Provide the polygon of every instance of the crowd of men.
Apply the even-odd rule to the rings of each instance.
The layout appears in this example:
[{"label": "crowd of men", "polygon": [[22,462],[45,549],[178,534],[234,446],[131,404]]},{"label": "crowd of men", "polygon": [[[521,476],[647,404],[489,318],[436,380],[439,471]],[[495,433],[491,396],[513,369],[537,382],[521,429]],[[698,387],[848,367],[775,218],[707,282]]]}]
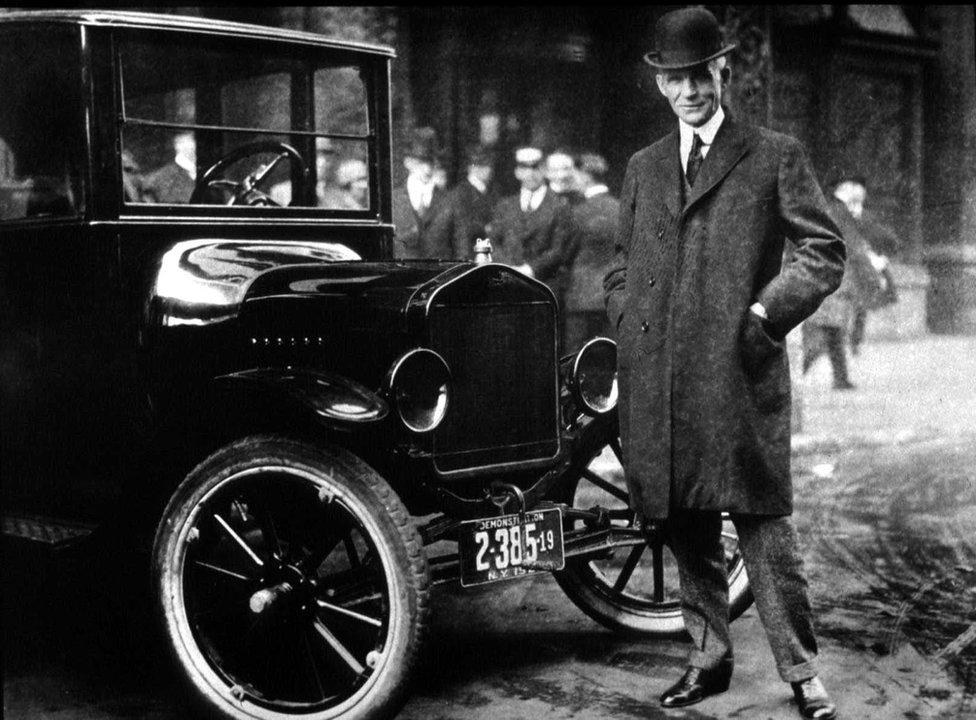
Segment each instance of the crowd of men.
[{"label": "crowd of men", "polygon": [[442,187],[437,176],[439,154],[433,129],[419,128],[405,150],[404,164],[408,174],[404,185],[394,190],[395,255],[404,258],[474,259],[474,243],[481,238],[491,239],[493,261],[504,263],[546,284],[554,293],[560,308],[560,336],[564,351],[575,350],[591,337],[610,333],[604,307],[602,282],[613,253],[619,206],[605,183],[607,165],[603,157],[593,152],[574,153],[560,148],[546,155],[539,147],[525,146],[515,151],[515,174],[520,190],[509,197],[495,198],[491,186],[494,158],[486,148],[472,145],[465,154],[464,177],[450,189]]}]

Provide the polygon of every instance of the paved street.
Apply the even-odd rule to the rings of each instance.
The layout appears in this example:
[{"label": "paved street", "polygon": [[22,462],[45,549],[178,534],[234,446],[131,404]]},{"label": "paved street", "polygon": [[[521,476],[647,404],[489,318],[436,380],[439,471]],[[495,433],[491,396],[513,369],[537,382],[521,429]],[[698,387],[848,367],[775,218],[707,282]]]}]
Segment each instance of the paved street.
[{"label": "paved street", "polygon": [[[852,367],[855,392],[832,392],[826,366],[815,366],[803,383],[803,430],[795,439],[796,516],[821,637],[825,679],[846,719],[959,720],[976,717],[976,427],[976,339],[928,338],[917,342],[868,345]],[[548,574],[474,591],[437,588],[425,666],[402,717],[414,720],[474,720],[503,718],[728,718],[786,720],[798,717],[787,687],[778,681],[754,608],[732,625],[737,664],[731,691],[682,711],[662,711],[656,695],[680,673],[685,649],[680,641],[647,642],[606,632],[571,604]],[[163,663],[139,634],[135,605],[106,593],[96,577],[113,567],[111,558],[43,558],[4,546],[4,715],[8,718],[148,718],[174,720],[185,713]]]}]

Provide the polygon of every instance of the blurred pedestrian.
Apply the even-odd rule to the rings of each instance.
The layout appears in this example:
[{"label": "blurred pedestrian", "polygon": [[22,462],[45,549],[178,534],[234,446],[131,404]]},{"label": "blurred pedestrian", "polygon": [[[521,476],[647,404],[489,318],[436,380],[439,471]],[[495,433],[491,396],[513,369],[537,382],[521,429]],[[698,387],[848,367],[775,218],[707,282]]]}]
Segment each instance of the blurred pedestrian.
[{"label": "blurred pedestrian", "polygon": [[807,373],[817,359],[826,352],[832,368],[833,389],[850,390],[855,388],[849,376],[846,350],[855,309],[859,302],[879,291],[879,277],[871,263],[868,244],[858,228],[855,219],[842,201],[835,196],[828,198],[828,207],[831,216],[843,234],[847,252],[845,262],[844,276],[839,288],[824,300],[816,312],[805,321],[801,330],[803,353],[803,374]]},{"label": "blurred pedestrian", "polygon": [[426,258],[453,258],[453,250],[449,235],[437,220],[442,211],[445,191],[435,184],[435,167],[439,154],[435,130],[429,127],[422,127],[415,130],[404,154],[404,165],[408,173],[405,185],[394,189],[392,194],[393,218],[395,226],[394,257],[409,259]]},{"label": "blurred pedestrian", "polygon": [[834,191],[834,196],[845,204],[867,244],[867,253],[873,267],[878,274],[879,285],[874,292],[860,294],[856,297],[850,331],[850,347],[852,355],[857,355],[865,334],[867,314],[869,310],[880,308],[897,302],[897,289],[891,272],[889,256],[897,254],[901,243],[896,233],[863,207],[867,198],[866,182],[863,176],[854,175],[841,179]]},{"label": "blurred pedestrian", "polygon": [[474,260],[474,244],[476,240],[487,237],[487,229],[491,219],[491,213],[494,199],[489,188],[493,172],[493,158],[489,150],[479,144],[468,148],[466,152],[466,176],[457,183],[448,193],[445,203],[447,216],[444,220],[449,229],[453,251],[453,257],[460,260]]},{"label": "blurred pedestrian", "polygon": [[[684,707],[728,689],[733,669],[727,566],[722,540],[722,513],[727,511],[738,532],[738,544],[780,677],[790,683],[802,716],[826,720],[837,715],[818,675],[817,650],[808,591],[791,516],[789,369],[784,339],[840,283],[845,248],[800,142],[787,136],[737,121],[721,107],[732,75],[727,56],[735,47],[725,43],[716,17],[705,8],[695,7],[666,12],[656,23],[653,48],[644,58],[656,71],[656,84],[678,119],[669,135],[632,155],[625,173],[615,259],[605,281],[608,316],[618,329],[619,420],[625,473],[632,503],[651,546],[658,548],[665,539],[678,565],[683,623],[694,644],[683,676],[659,697],[664,708]],[[787,241],[792,251],[784,262]]]},{"label": "blurred pedestrian", "polygon": [[525,274],[546,283],[555,294],[559,308],[559,339],[563,337],[564,314],[563,310],[564,294],[568,277],[568,259],[571,248],[572,217],[568,204],[557,197],[545,182],[542,151],[535,147],[521,147],[515,153],[515,175],[520,184],[519,192],[498,202],[492,213],[489,234],[494,247],[494,261],[511,265]]},{"label": "blurred pedestrian", "polygon": [[368,202],[368,169],[366,164],[363,160],[356,158],[348,158],[339,163],[335,171],[334,182],[317,189],[319,206],[333,209],[352,210],[366,209]]},{"label": "blurred pedestrian", "polygon": [[592,337],[612,335],[604,307],[602,281],[608,270],[613,254],[613,244],[616,235],[619,211],[619,201],[611,195],[605,181],[608,165],[603,157],[594,153],[582,153],[579,158],[577,172],[583,201],[573,208],[575,224],[578,229],[578,250],[572,263],[565,305],[566,317],[566,338],[564,346],[567,352],[573,352]]}]

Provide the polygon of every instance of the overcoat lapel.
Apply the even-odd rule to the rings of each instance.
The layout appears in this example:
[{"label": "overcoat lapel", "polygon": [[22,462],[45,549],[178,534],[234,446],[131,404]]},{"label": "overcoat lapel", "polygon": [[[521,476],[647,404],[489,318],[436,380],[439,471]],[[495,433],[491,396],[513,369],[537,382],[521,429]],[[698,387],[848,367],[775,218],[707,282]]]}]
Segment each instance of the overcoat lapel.
[{"label": "overcoat lapel", "polygon": [[684,209],[686,213],[694,204],[723,180],[733,168],[749,151],[748,137],[728,115],[719,129],[712,147],[702,163],[699,173]]},{"label": "overcoat lapel", "polygon": [[680,141],[678,130],[676,129],[666,137],[662,150],[661,161],[662,170],[661,179],[664,184],[663,195],[665,203],[672,217],[677,217],[681,211],[682,182],[681,173],[682,172],[679,147]]}]

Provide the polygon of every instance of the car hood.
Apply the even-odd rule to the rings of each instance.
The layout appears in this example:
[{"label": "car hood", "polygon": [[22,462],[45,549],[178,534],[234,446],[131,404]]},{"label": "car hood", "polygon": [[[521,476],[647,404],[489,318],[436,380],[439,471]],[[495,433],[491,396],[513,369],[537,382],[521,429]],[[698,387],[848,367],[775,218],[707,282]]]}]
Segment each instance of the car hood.
[{"label": "car hood", "polygon": [[190,240],[176,243],[162,256],[155,280],[152,299],[161,314],[163,326],[214,324],[236,319],[245,303],[260,303],[273,299],[330,298],[355,298],[374,307],[403,308],[410,296],[426,283],[455,267],[457,263],[429,261],[393,261],[365,262],[347,246],[334,242],[211,240]]}]

